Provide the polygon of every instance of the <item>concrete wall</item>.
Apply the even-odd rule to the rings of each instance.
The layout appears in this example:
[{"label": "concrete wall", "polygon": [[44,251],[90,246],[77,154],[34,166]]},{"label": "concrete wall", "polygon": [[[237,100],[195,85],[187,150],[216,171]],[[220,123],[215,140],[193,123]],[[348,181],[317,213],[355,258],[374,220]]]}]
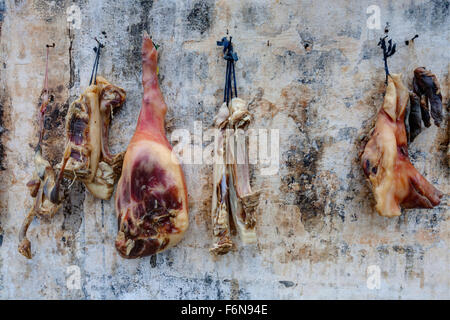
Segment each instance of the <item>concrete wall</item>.
[{"label": "concrete wall", "polygon": [[[170,1],[92,0],[62,1],[0,0],[0,81],[1,125],[0,218],[2,233],[0,252],[0,298],[151,299],[216,299],[401,298],[450,298],[448,181],[449,173],[445,157],[448,141],[447,121],[439,128],[433,126],[425,130],[410,146],[411,159],[421,173],[445,194],[441,205],[432,210],[408,210],[400,218],[380,218],[373,209],[374,201],[357,159],[359,136],[366,132],[382,101],[384,89],[383,58],[376,42],[383,30],[368,30],[366,8],[374,3],[381,8],[381,25],[390,22],[390,34],[398,43],[398,52],[390,61],[391,71],[402,74],[409,85],[414,67],[425,66],[433,71],[440,81],[446,107],[449,93],[449,1],[404,0],[400,1],[311,1],[276,0]],[[257,223],[258,245],[244,248],[235,234],[237,249],[224,257],[214,258],[208,252],[212,239],[209,219],[212,165],[184,165],[190,204],[190,227],[185,238],[177,247],[153,257],[130,261],[119,258],[113,244],[117,229],[113,201],[97,201],[78,182],[73,185],[61,211],[52,221],[34,220],[30,229],[34,258],[28,261],[17,253],[17,235],[22,221],[32,204],[25,185],[33,171],[33,147],[37,140],[37,107],[44,77],[45,44],[55,42],[57,47],[51,51],[50,85],[54,98],[49,115],[45,150],[54,163],[61,156],[64,144],[60,139],[68,106],[87,86],[94,57],[95,35],[106,43],[98,73],[127,90],[127,104],[114,117],[110,138],[114,151],[123,150],[132,136],[141,104],[141,82],[140,42],[142,30],[147,30],[160,46],[159,71],[161,87],[169,108],[167,119],[168,136],[175,129],[185,128],[194,131],[194,121],[202,121],[203,128],[209,128],[221,101],[226,63],[215,43],[229,31],[240,59],[236,68],[239,96],[251,102],[255,128],[278,128],[280,133],[280,167],[277,175],[262,176],[260,164],[252,168],[252,185],[262,191]],[[81,9],[81,27],[68,32],[66,9],[74,3]],[[372,265],[380,267],[381,281],[379,289],[370,290],[367,286],[367,268]],[[74,271],[69,266],[79,266],[81,273],[81,290],[68,289],[65,282]],[[406,46],[403,42],[419,33],[414,45]]]}]

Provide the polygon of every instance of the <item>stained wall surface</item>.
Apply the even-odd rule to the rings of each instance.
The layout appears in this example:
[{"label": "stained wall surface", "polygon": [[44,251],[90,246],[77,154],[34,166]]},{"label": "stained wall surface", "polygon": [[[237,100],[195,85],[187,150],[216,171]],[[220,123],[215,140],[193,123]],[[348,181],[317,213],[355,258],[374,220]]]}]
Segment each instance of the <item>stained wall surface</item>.
[{"label": "stained wall surface", "polygon": [[[405,81],[410,86],[413,68],[424,65],[436,74],[441,84],[446,120],[448,111],[450,40],[449,1],[413,0],[391,1],[234,0],[158,1],[104,0],[50,1],[0,0],[0,113],[1,117],[0,180],[0,298],[75,299],[239,299],[450,298],[449,247],[450,213],[448,208],[449,172],[447,164],[448,123],[428,128],[410,145],[411,160],[421,173],[445,194],[441,204],[432,210],[408,210],[398,218],[382,218],[373,210],[374,200],[358,162],[359,140],[368,131],[383,98],[384,76],[382,56],[377,41],[384,30],[367,28],[367,7],[379,5],[381,27],[390,22],[390,35],[398,44],[398,51],[389,61],[392,73],[403,73]],[[34,258],[28,261],[17,252],[19,228],[32,203],[25,185],[33,173],[33,147],[37,141],[37,109],[44,78],[45,44],[54,42],[57,46],[50,51],[49,85],[54,98],[46,120],[45,152],[54,164],[62,154],[65,142],[61,139],[68,105],[87,87],[94,58],[95,36],[105,42],[98,73],[127,90],[127,103],[113,118],[110,141],[114,152],[124,150],[133,133],[142,100],[140,45],[143,30],[147,30],[159,46],[159,74],[161,87],[169,109],[166,121],[169,138],[176,129],[186,129],[193,134],[195,121],[200,121],[203,131],[212,127],[214,116],[222,101],[225,63],[215,42],[230,32],[239,58],[236,68],[239,96],[248,101],[254,117],[252,129],[279,129],[279,166],[274,174],[264,175],[264,163],[252,166],[252,185],[261,192],[257,224],[258,244],[244,248],[235,233],[236,250],[223,257],[213,258],[208,250],[212,242],[210,208],[212,166],[207,164],[183,164],[189,192],[190,226],[185,238],[175,248],[152,257],[135,260],[123,260],[113,248],[117,227],[113,201],[95,200],[79,182],[71,186],[61,211],[50,221],[35,219],[29,232]],[[73,281],[79,269],[81,284],[79,290]],[[404,42],[416,34],[420,36],[411,45]],[[379,286],[373,280],[378,270],[380,274]],[[67,18],[75,23],[68,27]]]}]

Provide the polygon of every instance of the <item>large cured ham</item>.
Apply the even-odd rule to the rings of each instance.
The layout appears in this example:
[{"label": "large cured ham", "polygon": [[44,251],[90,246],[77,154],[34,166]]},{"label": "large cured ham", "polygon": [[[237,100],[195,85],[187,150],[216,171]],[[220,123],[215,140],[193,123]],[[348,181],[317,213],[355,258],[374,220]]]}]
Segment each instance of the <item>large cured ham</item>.
[{"label": "large cured ham", "polygon": [[393,74],[388,76],[388,83],[382,107],[379,111],[374,129],[361,157],[361,162],[364,172],[371,184],[375,199],[377,212],[382,216],[391,217],[398,216],[402,213],[400,207],[407,208],[432,208],[440,203],[442,193],[431,185],[414,167],[409,160],[407,138],[405,127],[405,114],[409,98],[409,92],[403,83],[401,74]]},{"label": "large cured ham", "polygon": [[144,90],[142,106],[135,132],[125,154],[121,176],[119,181],[115,198],[115,203],[118,221],[118,233],[115,244],[120,255],[125,258],[136,258],[154,254],[176,245],[182,238],[188,226],[188,212],[187,193],[184,176],[180,165],[165,135],[164,121],[167,108],[158,84],[157,67],[157,51],[149,37],[146,33],[143,38],[142,49],[142,81]]}]

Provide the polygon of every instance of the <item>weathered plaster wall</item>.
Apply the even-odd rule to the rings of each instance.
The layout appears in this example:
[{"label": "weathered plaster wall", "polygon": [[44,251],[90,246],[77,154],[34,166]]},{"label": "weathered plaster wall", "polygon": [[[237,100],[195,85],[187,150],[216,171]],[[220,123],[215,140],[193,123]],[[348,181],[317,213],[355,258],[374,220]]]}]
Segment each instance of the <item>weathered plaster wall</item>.
[{"label": "weathered plaster wall", "polygon": [[[426,129],[409,148],[415,166],[445,194],[442,204],[433,210],[410,210],[399,218],[380,218],[373,209],[373,198],[357,161],[358,137],[365,132],[382,101],[384,74],[380,51],[376,45],[380,32],[366,29],[366,8],[372,4],[380,5],[382,25],[390,21],[391,35],[399,44],[398,53],[390,60],[391,72],[402,72],[409,84],[414,66],[427,66],[440,80],[446,107],[449,93],[449,2],[412,0],[398,1],[268,1],[152,1],[108,0],[48,1],[0,0],[0,74],[2,137],[0,198],[2,238],[0,250],[0,298],[142,298],[146,299],[213,298],[450,298],[449,251],[448,168],[444,159],[448,142],[447,124]],[[114,117],[111,136],[114,151],[124,149],[133,132],[141,103],[140,44],[142,31],[146,29],[160,46],[160,83],[169,108],[167,126],[169,133],[178,128],[193,130],[195,120],[203,121],[203,128],[209,127],[221,100],[225,65],[215,41],[223,37],[228,28],[240,58],[236,68],[240,97],[248,100],[255,115],[254,128],[278,128],[280,132],[280,169],[278,175],[262,176],[258,165],[253,168],[253,185],[262,192],[257,229],[259,240],[256,247],[243,247],[237,238],[237,250],[223,257],[213,258],[208,252],[211,242],[209,215],[212,165],[184,165],[190,200],[190,228],[184,240],[175,248],[154,257],[131,261],[120,259],[113,246],[117,225],[112,201],[97,201],[79,184],[74,184],[61,212],[50,222],[35,219],[30,229],[34,258],[28,261],[17,253],[19,225],[32,204],[25,185],[32,173],[33,146],[37,141],[36,111],[44,77],[45,44],[55,42],[57,48],[51,51],[50,86],[55,98],[49,117],[46,149],[55,161],[62,154],[63,142],[57,144],[68,105],[88,84],[93,58],[94,36],[102,37],[106,45],[99,68],[100,74],[127,90],[127,103]],[[68,32],[65,11],[72,3],[81,7],[81,28]],[[80,266],[82,290],[69,290],[66,286],[67,268],[72,265]],[[366,269],[371,264],[381,268],[381,287],[377,290],[368,290]],[[413,47],[402,44],[416,33],[420,35]]]}]

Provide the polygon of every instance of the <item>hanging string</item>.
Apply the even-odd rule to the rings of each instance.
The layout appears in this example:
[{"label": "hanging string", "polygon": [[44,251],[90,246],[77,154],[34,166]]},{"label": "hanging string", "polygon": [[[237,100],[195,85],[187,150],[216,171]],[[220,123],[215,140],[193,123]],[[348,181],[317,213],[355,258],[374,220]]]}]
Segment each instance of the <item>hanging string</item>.
[{"label": "hanging string", "polygon": [[229,40],[225,36],[221,41],[217,41],[217,45],[224,47],[223,51],[224,55],[224,58],[227,62],[225,81],[224,96],[224,100],[228,107],[229,102],[233,97],[233,87],[234,89],[234,96],[237,97],[237,88],[235,70],[235,61],[238,61],[238,55],[234,52],[232,43],[232,39],[231,35]]},{"label": "hanging string", "polygon": [[[386,35],[380,39],[377,45],[381,47],[383,51],[384,68],[385,70],[386,79],[385,81],[387,85],[388,81],[388,76],[390,75],[388,65],[387,59],[393,55],[396,51],[396,43],[393,43],[392,39],[389,39],[388,38],[389,27],[390,27],[389,23],[387,23],[384,31]],[[388,40],[386,45],[386,40],[387,38]]]},{"label": "hanging string", "polygon": [[49,52],[50,48],[54,48],[55,47],[55,43],[51,44],[53,45],[46,45],[46,66],[45,71],[44,86],[41,105],[40,107],[38,119],[39,119],[39,139],[38,143],[36,147],[37,148],[36,150],[40,148],[40,145],[43,139],[44,131],[44,120],[45,114],[49,101],[48,77],[48,72]]},{"label": "hanging string", "polygon": [[40,111],[42,114],[45,113],[46,108],[48,103],[49,98],[48,81],[48,71],[49,53],[49,49],[55,47],[55,43],[51,44],[53,45],[46,45],[46,67],[45,72],[44,87],[45,97],[43,103],[42,103]]},{"label": "hanging string", "polygon": [[92,71],[90,79],[89,85],[91,85],[93,80],[94,80],[94,84],[97,84],[96,80],[97,76],[97,72],[99,63],[100,54],[101,50],[104,46],[96,37],[95,40],[98,44],[98,45],[95,49],[94,47],[94,52],[96,52],[96,55]]}]

